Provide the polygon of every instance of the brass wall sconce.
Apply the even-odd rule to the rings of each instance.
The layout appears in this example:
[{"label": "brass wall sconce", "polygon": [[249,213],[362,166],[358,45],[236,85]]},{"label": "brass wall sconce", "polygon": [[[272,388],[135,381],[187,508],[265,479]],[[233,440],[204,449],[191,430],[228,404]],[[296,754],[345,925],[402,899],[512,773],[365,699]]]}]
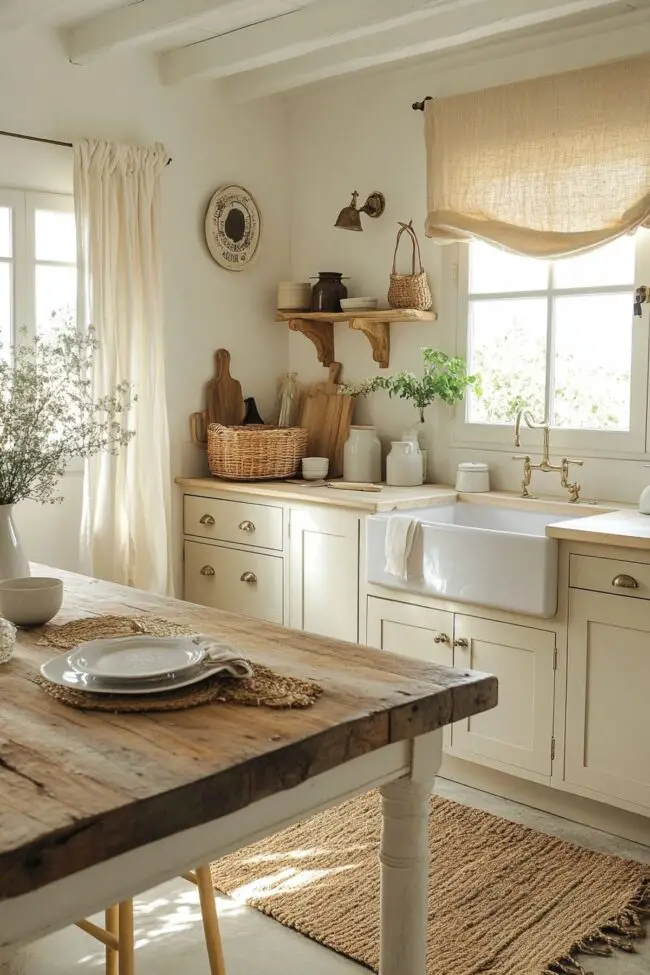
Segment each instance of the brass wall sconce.
[{"label": "brass wall sconce", "polygon": [[363,230],[361,222],[361,214],[364,213],[373,218],[378,218],[383,214],[386,202],[383,194],[377,191],[370,193],[364,204],[361,208],[357,208],[357,201],[359,194],[355,189],[352,194],[351,203],[341,210],[335,223],[335,227],[359,232]]}]

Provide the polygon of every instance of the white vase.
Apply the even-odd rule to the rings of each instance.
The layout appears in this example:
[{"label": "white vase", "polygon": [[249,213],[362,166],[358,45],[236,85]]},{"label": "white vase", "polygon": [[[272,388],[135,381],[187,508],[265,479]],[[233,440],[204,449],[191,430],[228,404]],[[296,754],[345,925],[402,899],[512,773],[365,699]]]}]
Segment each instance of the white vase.
[{"label": "white vase", "polygon": [[343,481],[375,483],[381,481],[381,444],[373,426],[351,426],[348,438],[344,446],[343,459]]},{"label": "white vase", "polygon": [[0,579],[25,577],[31,575],[29,563],[23,549],[13,518],[13,504],[8,504],[0,505]]},{"label": "white vase", "polygon": [[386,484],[394,486],[418,486],[423,484],[423,469],[421,451],[410,441],[393,441],[391,445],[391,449],[386,462]]},{"label": "white vase", "polygon": [[423,483],[427,482],[427,450],[423,448],[421,444],[420,435],[423,431],[423,424],[418,424],[417,427],[410,428],[402,434],[401,440],[412,443],[414,447],[420,450],[422,457],[422,465]]}]

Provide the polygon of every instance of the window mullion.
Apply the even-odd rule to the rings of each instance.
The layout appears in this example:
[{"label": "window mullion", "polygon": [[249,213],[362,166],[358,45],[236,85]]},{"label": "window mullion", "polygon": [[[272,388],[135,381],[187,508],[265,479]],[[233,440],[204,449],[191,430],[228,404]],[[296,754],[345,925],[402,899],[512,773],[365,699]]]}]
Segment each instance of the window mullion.
[{"label": "window mullion", "polygon": [[546,296],[547,306],[546,364],[545,389],[545,415],[544,420],[551,424],[551,414],[554,391],[554,368],[555,346],[554,335],[553,272],[554,262],[550,261],[548,267],[548,284]]}]

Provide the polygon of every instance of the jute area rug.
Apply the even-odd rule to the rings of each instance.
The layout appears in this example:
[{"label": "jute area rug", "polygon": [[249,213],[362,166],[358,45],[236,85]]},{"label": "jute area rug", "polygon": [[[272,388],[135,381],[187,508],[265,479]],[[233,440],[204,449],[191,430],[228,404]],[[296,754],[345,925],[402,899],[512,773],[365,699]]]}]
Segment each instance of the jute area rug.
[{"label": "jute area rug", "polygon": [[[643,916],[650,914],[650,873],[642,864],[585,850],[572,844],[439,797],[432,797],[429,831],[432,856],[428,932],[428,975],[485,975],[583,975],[588,954],[610,954],[613,949],[634,950],[634,939],[643,936]],[[379,952],[379,873],[380,797],[375,791],[339,806],[212,864],[214,887],[320,943],[377,971]]]}]

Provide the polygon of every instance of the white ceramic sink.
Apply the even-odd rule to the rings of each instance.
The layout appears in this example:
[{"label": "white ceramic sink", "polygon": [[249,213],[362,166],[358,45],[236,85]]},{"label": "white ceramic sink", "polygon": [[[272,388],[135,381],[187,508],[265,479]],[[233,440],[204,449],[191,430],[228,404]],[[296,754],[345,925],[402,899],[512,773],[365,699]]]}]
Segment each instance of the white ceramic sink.
[{"label": "white ceramic sink", "polygon": [[563,520],[561,515],[459,502],[405,512],[421,522],[421,532],[410,561],[409,578],[405,581],[386,573],[384,549],[386,526],[390,513],[375,514],[368,519],[367,550],[367,581],[390,587],[534,616],[553,617],[557,609],[558,544],[556,540],[545,536],[546,525]]}]

